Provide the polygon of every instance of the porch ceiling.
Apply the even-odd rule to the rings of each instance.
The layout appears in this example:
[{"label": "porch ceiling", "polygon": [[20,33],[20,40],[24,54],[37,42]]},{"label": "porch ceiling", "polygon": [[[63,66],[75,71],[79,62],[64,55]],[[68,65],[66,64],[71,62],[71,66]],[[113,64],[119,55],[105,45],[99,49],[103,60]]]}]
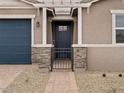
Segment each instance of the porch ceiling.
[{"label": "porch ceiling", "polygon": [[70,15],[71,9],[72,8],[55,8],[55,14],[58,15],[64,15],[62,14],[66,15]]}]

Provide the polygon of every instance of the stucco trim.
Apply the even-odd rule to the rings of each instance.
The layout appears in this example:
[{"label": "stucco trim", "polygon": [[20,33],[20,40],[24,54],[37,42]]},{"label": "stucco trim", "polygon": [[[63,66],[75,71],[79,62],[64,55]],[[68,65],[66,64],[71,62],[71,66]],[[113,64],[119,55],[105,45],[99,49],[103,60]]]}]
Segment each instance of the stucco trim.
[{"label": "stucco trim", "polygon": [[34,18],[31,18],[31,46],[35,45],[34,44],[34,39],[35,41],[34,36]]},{"label": "stucco trim", "polygon": [[83,18],[82,13],[82,8],[78,8],[78,43],[79,45],[82,44],[82,16]]},{"label": "stucco trim", "polygon": [[124,13],[124,10],[110,10],[111,13],[114,14]]},{"label": "stucco trim", "polygon": [[0,9],[34,9],[34,7],[0,7]]},{"label": "stucco trim", "polygon": [[77,44],[73,44],[72,47],[124,47],[124,44],[83,44],[79,45]]},{"label": "stucco trim", "polygon": [[53,47],[53,45],[51,44],[45,44],[47,45],[41,44],[35,44],[31,47]]},{"label": "stucco trim", "polygon": [[47,8],[43,8],[43,16],[42,14],[43,19],[42,30],[42,40],[44,41],[42,41],[45,46],[47,43]]},{"label": "stucco trim", "polygon": [[116,44],[115,40],[116,42],[116,36],[115,27],[116,26],[115,22],[116,24],[115,20],[116,22],[115,18],[115,14],[112,14],[112,44]]},{"label": "stucco trim", "polygon": [[30,19],[35,18],[35,15],[0,15],[0,19],[3,18],[13,19],[17,19],[17,18],[21,19],[32,18]]}]

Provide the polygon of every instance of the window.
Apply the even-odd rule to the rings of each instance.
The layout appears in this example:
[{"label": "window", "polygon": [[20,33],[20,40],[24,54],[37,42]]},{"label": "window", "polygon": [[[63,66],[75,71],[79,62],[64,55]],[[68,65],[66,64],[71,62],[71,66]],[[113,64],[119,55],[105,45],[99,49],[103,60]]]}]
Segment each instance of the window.
[{"label": "window", "polygon": [[116,43],[124,43],[124,30],[116,30]]},{"label": "window", "polygon": [[59,31],[67,31],[67,26],[59,26]]},{"label": "window", "polygon": [[115,26],[116,30],[115,28],[116,32],[116,43],[124,43],[124,15],[118,15],[114,16],[116,17],[116,28]]},{"label": "window", "polygon": [[113,39],[114,41],[113,42],[117,44],[123,44],[124,42],[124,14],[113,14],[113,23],[114,21],[113,25],[114,23],[113,27],[113,31],[114,35],[113,33],[114,37],[113,35],[114,38]]}]

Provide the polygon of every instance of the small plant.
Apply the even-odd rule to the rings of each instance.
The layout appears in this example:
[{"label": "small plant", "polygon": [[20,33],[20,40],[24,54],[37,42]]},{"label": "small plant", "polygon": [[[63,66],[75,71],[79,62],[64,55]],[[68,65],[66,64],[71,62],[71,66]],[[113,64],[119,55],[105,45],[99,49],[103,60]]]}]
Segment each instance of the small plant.
[{"label": "small plant", "polygon": [[113,90],[113,93],[116,93],[116,90]]},{"label": "small plant", "polygon": [[122,74],[117,75],[120,77],[122,77]]},{"label": "small plant", "polygon": [[112,88],[112,93],[117,93],[117,89],[116,88]]},{"label": "small plant", "polygon": [[26,79],[25,82],[28,83],[29,81],[29,79]]},{"label": "small plant", "polygon": [[101,76],[106,77],[106,74],[105,73]]}]

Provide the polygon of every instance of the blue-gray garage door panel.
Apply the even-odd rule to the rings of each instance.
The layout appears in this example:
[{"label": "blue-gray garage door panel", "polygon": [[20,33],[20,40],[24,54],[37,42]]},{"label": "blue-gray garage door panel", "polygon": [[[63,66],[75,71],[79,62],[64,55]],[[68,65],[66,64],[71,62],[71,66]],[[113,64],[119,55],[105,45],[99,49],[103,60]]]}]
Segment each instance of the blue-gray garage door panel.
[{"label": "blue-gray garage door panel", "polygon": [[29,19],[0,19],[0,64],[30,64],[31,62],[31,20]]}]

